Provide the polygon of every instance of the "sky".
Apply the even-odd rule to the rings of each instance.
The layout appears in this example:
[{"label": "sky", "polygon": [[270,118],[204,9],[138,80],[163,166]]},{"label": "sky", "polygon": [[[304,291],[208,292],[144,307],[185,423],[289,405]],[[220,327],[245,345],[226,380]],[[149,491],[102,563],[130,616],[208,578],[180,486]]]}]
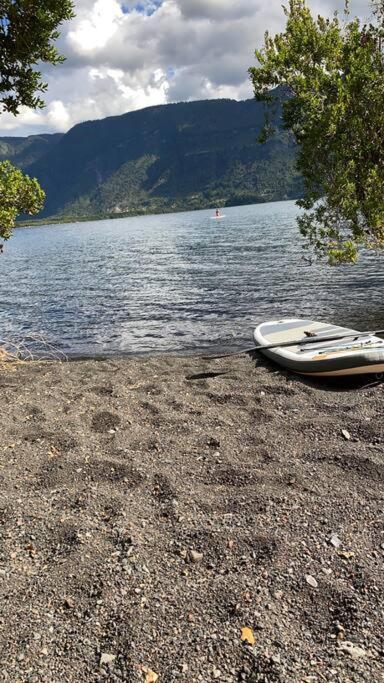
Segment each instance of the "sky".
[{"label": "sky", "polygon": [[[272,33],[283,30],[285,23],[281,0],[75,0],[76,18],[62,26],[58,47],[66,57],[64,64],[43,69],[44,77],[49,84],[45,109],[39,112],[23,108],[18,117],[5,113],[0,116],[0,135],[15,136],[66,131],[78,122],[119,114],[149,106],[173,102],[217,98],[245,99],[252,97],[252,88],[247,72],[248,67],[255,64],[254,49],[262,45],[265,29]],[[343,0],[307,0],[314,13],[331,16],[335,10],[343,7]],[[350,0],[351,12],[363,17],[369,16],[369,0]]]}]

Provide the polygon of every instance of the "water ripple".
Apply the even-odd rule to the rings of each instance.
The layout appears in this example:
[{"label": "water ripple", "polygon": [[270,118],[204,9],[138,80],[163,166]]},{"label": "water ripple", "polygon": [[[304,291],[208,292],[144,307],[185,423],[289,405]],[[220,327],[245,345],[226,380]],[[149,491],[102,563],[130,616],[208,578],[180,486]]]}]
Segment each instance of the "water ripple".
[{"label": "water ripple", "polygon": [[58,348],[68,353],[93,354],[181,352],[193,350],[233,348],[250,345],[254,325],[262,320],[285,316],[302,316],[365,328],[384,327],[383,278],[380,257],[366,253],[357,266],[343,266],[331,269],[323,264],[310,265],[302,259],[301,240],[295,222],[297,209],[292,201],[271,204],[226,208],[226,219],[219,222],[210,220],[211,212],[203,211],[35,228],[16,232],[0,262],[2,273],[0,316],[0,329],[3,337],[18,339],[30,333],[40,333]]}]

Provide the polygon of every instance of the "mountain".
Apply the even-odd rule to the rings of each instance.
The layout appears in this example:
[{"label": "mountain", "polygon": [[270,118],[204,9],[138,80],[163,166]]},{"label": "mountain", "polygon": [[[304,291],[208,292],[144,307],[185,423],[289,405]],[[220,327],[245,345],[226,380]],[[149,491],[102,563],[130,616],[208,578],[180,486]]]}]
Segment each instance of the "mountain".
[{"label": "mountain", "polygon": [[264,105],[253,99],[239,102],[231,100],[212,100],[156,106],[118,116],[78,124],[64,135],[33,136],[28,138],[0,138],[0,154],[6,155],[7,144],[12,153],[11,161],[39,180],[47,195],[45,210],[40,216],[79,217],[161,212],[295,198],[301,194],[301,180],[295,168],[295,146],[289,134],[279,126],[279,111],[273,115],[277,131],[275,136],[265,144],[258,144],[257,139],[264,122]]},{"label": "mountain", "polygon": [[25,137],[0,137],[0,162],[7,159],[23,170],[28,168],[46,154],[51,146],[55,146],[63,136],[60,134],[45,134],[41,135],[36,135]]}]

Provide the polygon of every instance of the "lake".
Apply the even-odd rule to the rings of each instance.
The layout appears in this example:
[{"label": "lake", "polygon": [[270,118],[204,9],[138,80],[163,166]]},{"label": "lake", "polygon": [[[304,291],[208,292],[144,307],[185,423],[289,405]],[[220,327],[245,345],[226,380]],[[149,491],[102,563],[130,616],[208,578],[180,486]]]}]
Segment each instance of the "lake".
[{"label": "lake", "polygon": [[293,201],[225,208],[226,219],[219,221],[212,220],[213,210],[78,223],[16,230],[0,260],[1,280],[0,333],[2,339],[20,340],[40,335],[56,348],[69,355],[125,354],[233,350],[252,345],[252,332],[255,325],[264,320],[290,316],[307,317],[366,329],[384,327],[384,277],[382,257],[365,253],[357,266],[340,266],[335,269],[319,263],[311,265],[303,259],[302,243],[295,221],[298,210]]}]

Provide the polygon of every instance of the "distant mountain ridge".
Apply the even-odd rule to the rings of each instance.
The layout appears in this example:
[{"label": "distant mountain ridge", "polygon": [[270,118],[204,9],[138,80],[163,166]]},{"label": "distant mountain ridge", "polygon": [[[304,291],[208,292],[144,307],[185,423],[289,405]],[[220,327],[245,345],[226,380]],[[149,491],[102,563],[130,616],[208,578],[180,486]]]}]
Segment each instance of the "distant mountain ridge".
[{"label": "distant mountain ridge", "polygon": [[46,206],[40,217],[82,217],[161,212],[295,198],[301,194],[301,180],[295,168],[296,148],[289,134],[279,127],[279,112],[274,114],[277,134],[264,145],[256,142],[264,123],[264,106],[253,99],[239,102],[232,100],[209,100],[156,106],[118,116],[78,124],[65,134],[32,136],[25,138],[0,137],[0,159],[8,158],[30,175],[38,178],[47,195]]},{"label": "distant mountain ridge", "polygon": [[0,161],[8,159],[15,165],[24,170],[28,168],[36,161],[46,154],[49,148],[56,145],[63,136],[62,134],[42,134],[40,135],[34,135],[26,137],[0,137]]}]

